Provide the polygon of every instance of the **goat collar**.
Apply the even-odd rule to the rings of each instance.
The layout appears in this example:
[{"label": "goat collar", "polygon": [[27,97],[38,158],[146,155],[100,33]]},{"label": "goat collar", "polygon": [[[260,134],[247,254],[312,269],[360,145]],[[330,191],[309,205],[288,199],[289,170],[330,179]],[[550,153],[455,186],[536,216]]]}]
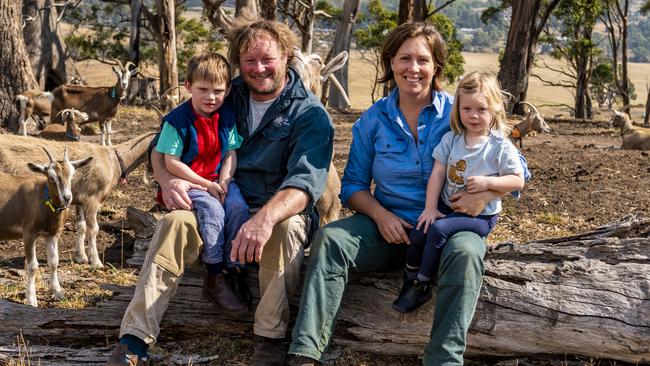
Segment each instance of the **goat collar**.
[{"label": "goat collar", "polygon": [[126,168],[125,164],[123,160],[116,149],[114,149],[115,154],[119,164],[120,170],[119,185],[123,185],[127,183],[126,176],[127,175]]},{"label": "goat collar", "polygon": [[521,130],[520,132],[519,127],[515,126],[512,130],[511,132],[511,136],[514,138],[520,138],[521,136]]},{"label": "goat collar", "polygon": [[54,214],[59,214],[65,210],[68,208],[66,207],[61,207],[57,206],[51,198],[49,194],[49,188],[46,182],[45,191],[45,200],[43,203],[46,207],[50,209]]}]

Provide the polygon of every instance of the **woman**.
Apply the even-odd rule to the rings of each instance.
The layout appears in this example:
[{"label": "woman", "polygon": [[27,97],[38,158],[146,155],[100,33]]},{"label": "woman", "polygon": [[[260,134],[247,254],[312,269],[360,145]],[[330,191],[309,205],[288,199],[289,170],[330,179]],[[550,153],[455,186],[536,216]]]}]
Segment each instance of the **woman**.
[{"label": "woman", "polygon": [[[341,200],[357,214],[326,226],[315,235],[306,274],[299,313],[293,332],[289,353],[295,355],[294,364],[308,365],[320,360],[333,334],[337,314],[350,270],[363,272],[403,267],[410,232],[424,208],[427,182],[433,166],[432,151],[448,130],[453,97],[441,90],[440,80],[445,62],[445,44],[433,25],[422,23],[409,23],[400,26],[388,35],[380,57],[384,71],[381,82],[394,82],[395,87],[389,96],[378,101],[365,112],[355,124],[349,158],[342,181]],[[441,258],[438,276],[436,304],[430,341],[425,349],[424,360],[425,365],[462,364],[466,336],[480,291],[483,271],[484,241],[474,233],[460,232],[450,238]],[[452,197],[452,210],[476,216],[488,201],[501,194],[488,191],[477,194],[460,193]],[[373,180],[375,184],[374,194],[370,188]]]}]

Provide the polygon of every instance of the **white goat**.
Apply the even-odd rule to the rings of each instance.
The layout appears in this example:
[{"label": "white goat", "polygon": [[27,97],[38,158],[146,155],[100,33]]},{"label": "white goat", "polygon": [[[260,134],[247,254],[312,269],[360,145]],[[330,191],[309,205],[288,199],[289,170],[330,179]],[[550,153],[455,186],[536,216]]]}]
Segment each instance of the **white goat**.
[{"label": "white goat", "polygon": [[[90,250],[90,264],[97,267],[103,267],[97,250],[96,239],[99,228],[97,221],[97,213],[103,203],[108,197],[112,189],[118,185],[129,173],[146,160],[148,147],[156,132],[149,132],[114,147],[110,147],[89,143],[74,143],[68,147],[72,156],[94,156],[93,160],[88,166],[85,174],[75,176],[72,182],[72,190],[74,194],[72,204],[76,206],[76,229],[77,233],[76,254],[75,261],[86,264],[88,260],[84,245],[87,233]],[[59,142],[37,138],[12,135],[0,135],[0,171],[15,174],[28,173],[25,162],[41,149],[45,148],[56,153],[63,150],[63,146]]]},{"label": "white goat", "polygon": [[[33,90],[28,90],[15,96],[15,101],[19,114],[19,124],[20,126],[18,134],[25,136],[27,135],[27,120],[31,117],[38,123],[45,125],[45,117],[49,117],[51,112],[51,104],[53,97],[52,93]],[[40,120],[35,120],[37,116]]]},{"label": "white goat", "polygon": [[550,128],[537,108],[531,103],[524,101],[519,103],[528,105],[530,109],[524,120],[515,125],[510,133],[510,139],[512,140],[513,144],[519,141],[519,149],[523,148],[523,138],[532,131],[543,132],[549,132]]},{"label": "white goat", "polygon": [[609,122],[610,128],[619,127],[621,132],[622,140],[621,149],[632,150],[650,150],[650,129],[634,126],[631,121],[627,113],[621,112],[614,110],[614,113]]},{"label": "white goat", "polygon": [[[5,240],[22,238],[24,243],[25,261],[25,269],[27,274],[26,299],[27,304],[36,307],[37,303],[35,287],[35,273],[38,267],[35,242],[40,235],[44,236],[47,246],[47,255],[50,272],[50,289],[56,299],[62,299],[64,295],[59,283],[57,274],[58,260],[58,236],[63,226],[67,212],[68,205],[72,202],[71,182],[77,168],[87,165],[93,158],[92,156],[81,160],[69,161],[67,147],[65,149],[63,161],[56,162],[50,152],[44,148],[50,162],[46,165],[31,163],[26,164],[30,170],[40,175],[14,176],[7,173],[0,173],[0,184],[3,188],[0,192],[0,239]],[[34,159],[32,154],[29,159]]]},{"label": "white goat", "polygon": [[[338,88],[348,105],[350,105],[349,99],[343,88],[336,78],[333,73],[344,66],[348,59],[348,54],[345,50],[324,65],[321,58],[317,54],[305,55],[296,47],[294,54],[292,65],[300,76],[303,82],[316,96],[320,96],[322,91],[322,84],[329,79]],[[329,167],[326,188],[321,197],[315,204],[320,216],[320,225],[322,226],[339,218],[341,207],[339,196],[341,188],[341,182],[332,160]]]},{"label": "white goat", "polygon": [[[61,110],[72,108],[87,113],[89,118],[86,122],[93,122],[98,121],[102,130],[101,141],[102,145],[112,145],[111,139],[112,127],[112,119],[116,114],[119,103],[126,97],[128,85],[130,77],[137,72],[137,68],[130,70],[129,67],[135,64],[128,62],[124,66],[119,60],[113,59],[117,63],[111,67],[117,77],[115,86],[97,87],[92,87],[76,85],[62,85],[54,89],[52,93],[54,97],[52,104],[52,108],[53,122],[62,123],[59,114]],[[68,127],[66,130],[72,134],[68,136],[71,140],[79,141],[80,135],[76,125]]]}]

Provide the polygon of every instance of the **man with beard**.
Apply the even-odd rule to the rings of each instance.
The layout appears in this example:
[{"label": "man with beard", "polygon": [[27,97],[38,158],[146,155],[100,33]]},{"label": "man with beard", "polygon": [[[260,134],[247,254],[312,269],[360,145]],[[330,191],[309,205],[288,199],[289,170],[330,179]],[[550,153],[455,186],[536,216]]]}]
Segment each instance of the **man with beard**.
[{"label": "man with beard", "polygon": [[[235,114],[238,131],[244,140],[238,152],[238,166],[235,179],[251,210],[252,217],[243,225],[234,239],[226,237],[226,246],[231,242],[230,258],[233,264],[229,274],[232,283],[237,283],[243,300],[251,301],[236,264],[259,263],[260,298],[254,320],[255,348],[251,365],[285,365],[285,351],[282,346],[289,319],[289,302],[297,286],[303,257],[303,247],[307,242],[310,231],[317,222],[314,205],[324,190],[333,148],[333,127],[329,116],[316,97],[307,90],[294,70],[289,67],[296,38],[287,26],[276,21],[262,20],[236,29],[232,36],[229,54],[230,62],[240,70],[240,76],[233,80],[231,92],[219,113],[223,116]],[[166,171],[161,155],[154,152],[152,158],[154,172],[161,189],[166,208],[173,210],[158,222],[132,299],[123,318],[120,334],[120,342],[106,365],[129,365],[144,364],[148,359],[147,348],[154,343],[159,333],[159,324],[187,263],[192,263],[198,258],[202,243],[187,191],[201,187],[176,177]],[[228,221],[227,201],[224,207]]]}]

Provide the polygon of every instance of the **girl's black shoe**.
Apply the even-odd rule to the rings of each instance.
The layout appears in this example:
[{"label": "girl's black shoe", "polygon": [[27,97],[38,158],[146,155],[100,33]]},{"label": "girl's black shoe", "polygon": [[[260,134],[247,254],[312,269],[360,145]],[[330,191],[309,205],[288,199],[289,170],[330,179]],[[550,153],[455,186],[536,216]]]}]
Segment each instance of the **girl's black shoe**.
[{"label": "girl's black shoe", "polygon": [[413,280],[409,280],[405,278],[399,297],[393,302],[392,307],[399,312],[406,313],[413,311],[431,299],[432,295],[432,285],[428,282]]}]

